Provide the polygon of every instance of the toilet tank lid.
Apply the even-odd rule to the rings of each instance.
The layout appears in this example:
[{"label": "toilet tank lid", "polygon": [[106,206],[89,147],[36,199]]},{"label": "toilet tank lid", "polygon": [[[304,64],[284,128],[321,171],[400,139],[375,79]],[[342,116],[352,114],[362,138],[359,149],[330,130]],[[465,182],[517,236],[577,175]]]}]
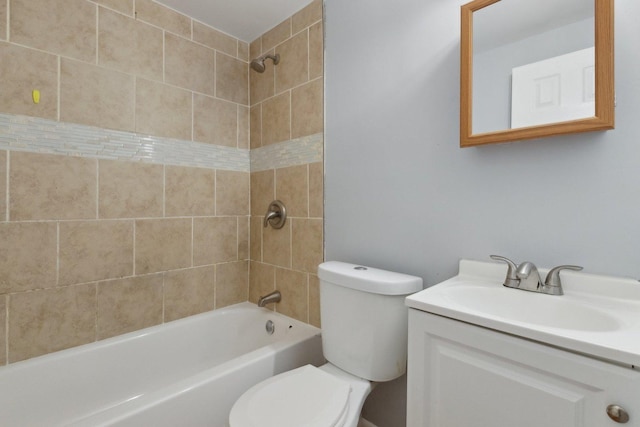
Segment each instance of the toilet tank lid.
[{"label": "toilet tank lid", "polygon": [[337,285],[361,291],[366,292],[388,295],[407,295],[423,290],[423,284],[422,278],[405,274],[388,271],[365,266],[335,261],[329,261],[319,265],[318,270],[318,275],[321,280]]}]

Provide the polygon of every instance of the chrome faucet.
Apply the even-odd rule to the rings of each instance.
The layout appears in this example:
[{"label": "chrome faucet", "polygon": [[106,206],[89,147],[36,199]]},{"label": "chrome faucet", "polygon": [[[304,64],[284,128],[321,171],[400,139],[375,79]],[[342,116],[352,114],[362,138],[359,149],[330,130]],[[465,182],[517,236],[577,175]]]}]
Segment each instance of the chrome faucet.
[{"label": "chrome faucet", "polygon": [[520,264],[516,271],[516,276],[519,280],[518,289],[526,290],[531,291],[538,291],[543,285],[541,281],[539,273],[536,266],[532,263],[527,261]]},{"label": "chrome faucet", "polygon": [[551,269],[546,276],[544,283],[541,280],[537,267],[532,263],[527,261],[522,263],[518,266],[512,261],[505,257],[494,255],[489,256],[495,260],[507,263],[508,267],[507,274],[503,285],[507,287],[529,291],[543,293],[553,295],[563,295],[563,293],[559,271],[567,269],[577,271],[582,270],[582,267],[571,265],[562,265]]},{"label": "chrome faucet", "polygon": [[281,301],[281,292],[276,290],[264,296],[260,296],[260,297],[258,301],[258,307],[265,307],[266,304],[275,303],[277,303]]}]

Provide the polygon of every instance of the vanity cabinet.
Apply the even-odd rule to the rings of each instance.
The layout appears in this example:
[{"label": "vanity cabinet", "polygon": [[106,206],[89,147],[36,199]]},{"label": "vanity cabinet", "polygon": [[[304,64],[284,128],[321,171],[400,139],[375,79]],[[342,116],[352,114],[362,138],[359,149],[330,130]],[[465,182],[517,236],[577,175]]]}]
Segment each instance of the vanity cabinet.
[{"label": "vanity cabinet", "polygon": [[618,405],[628,413],[629,419],[624,425],[640,427],[640,372],[629,365],[611,363],[537,342],[411,308],[409,312],[408,383],[408,402],[407,427],[612,427],[622,424],[611,419],[607,412],[608,405]]}]

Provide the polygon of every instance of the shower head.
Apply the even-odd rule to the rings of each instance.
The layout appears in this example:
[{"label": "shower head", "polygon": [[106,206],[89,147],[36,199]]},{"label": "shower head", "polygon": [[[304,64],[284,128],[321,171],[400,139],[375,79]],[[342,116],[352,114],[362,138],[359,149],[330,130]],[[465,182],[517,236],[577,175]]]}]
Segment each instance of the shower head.
[{"label": "shower head", "polygon": [[271,59],[276,66],[280,60],[280,54],[271,55],[273,54],[267,54],[252,60],[250,64],[251,68],[259,73],[263,73],[265,70],[265,59]]}]

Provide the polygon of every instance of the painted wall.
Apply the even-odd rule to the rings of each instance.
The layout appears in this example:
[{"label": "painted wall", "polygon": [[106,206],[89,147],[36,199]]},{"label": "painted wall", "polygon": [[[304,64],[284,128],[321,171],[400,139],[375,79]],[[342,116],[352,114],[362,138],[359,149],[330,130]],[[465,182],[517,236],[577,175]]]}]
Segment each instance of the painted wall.
[{"label": "painted wall", "polygon": [[635,18],[640,14],[640,3],[632,0],[616,0],[616,83],[617,99],[616,130],[465,149],[459,149],[459,7],[466,1],[436,0],[400,0],[392,4],[381,0],[326,0],[326,124],[325,237],[326,259],[360,263],[422,276],[429,287],[456,274],[459,258],[487,260],[490,254],[504,255],[520,262],[528,259],[541,266],[578,263],[588,272],[640,277],[640,167],[640,128],[637,121],[640,108],[640,57],[637,53],[640,31]]}]

